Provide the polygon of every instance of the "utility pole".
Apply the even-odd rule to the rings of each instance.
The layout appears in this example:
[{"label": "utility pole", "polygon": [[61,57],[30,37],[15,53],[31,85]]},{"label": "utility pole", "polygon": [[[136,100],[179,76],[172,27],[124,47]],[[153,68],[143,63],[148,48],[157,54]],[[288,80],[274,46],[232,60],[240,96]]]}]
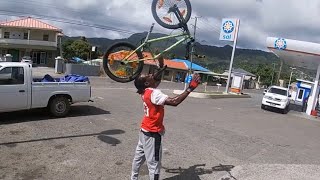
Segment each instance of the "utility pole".
[{"label": "utility pole", "polygon": [[279,80],[280,80],[281,73],[283,64],[283,61],[281,60],[280,59],[281,63],[278,76],[277,80],[277,84],[278,82],[280,84]]},{"label": "utility pole", "polygon": [[[190,60],[189,75],[193,74],[192,73],[193,56],[194,54],[194,46],[196,38],[196,36],[197,22],[198,18],[202,18],[197,16],[195,18],[194,30],[193,39],[194,39],[192,43],[191,41],[191,47]],[[185,83],[185,90],[187,87],[187,83]]]},{"label": "utility pole", "polygon": [[290,67],[291,71],[290,78],[288,86],[288,91],[291,85],[291,83],[293,72],[293,70],[297,69],[293,67]]},{"label": "utility pole", "polygon": [[271,84],[270,84],[272,87],[273,83],[274,76],[275,70],[275,63],[271,63],[273,64],[273,68],[272,75]]},{"label": "utility pole", "polygon": [[191,44],[192,48],[191,46],[191,51],[190,61],[191,63],[189,72],[191,76],[192,72],[192,65],[193,61],[194,49],[194,45],[196,40],[196,36],[197,22],[198,18],[201,18],[201,16],[196,16],[195,19],[194,29],[194,33],[193,38],[194,38],[194,42],[192,43]]}]

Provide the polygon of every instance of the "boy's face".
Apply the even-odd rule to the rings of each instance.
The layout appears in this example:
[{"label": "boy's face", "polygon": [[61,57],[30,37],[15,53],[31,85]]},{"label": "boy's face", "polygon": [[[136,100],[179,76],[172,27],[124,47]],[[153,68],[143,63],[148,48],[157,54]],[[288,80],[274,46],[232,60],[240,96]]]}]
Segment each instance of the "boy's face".
[{"label": "boy's face", "polygon": [[157,88],[159,85],[161,81],[162,80],[154,80],[156,79],[153,74],[150,74],[146,76],[146,80],[145,84],[146,83],[145,85],[148,87],[153,88]]}]

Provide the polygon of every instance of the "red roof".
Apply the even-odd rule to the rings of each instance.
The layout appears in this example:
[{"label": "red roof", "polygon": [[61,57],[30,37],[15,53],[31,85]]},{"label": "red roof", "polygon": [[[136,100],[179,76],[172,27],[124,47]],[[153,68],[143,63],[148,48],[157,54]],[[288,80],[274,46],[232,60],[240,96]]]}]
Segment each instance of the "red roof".
[{"label": "red roof", "polygon": [[20,19],[11,21],[3,22],[0,23],[0,26],[3,27],[10,27],[27,28],[37,29],[50,30],[55,31],[62,32],[62,30],[56,27],[43,22],[36,19],[30,18],[32,17],[28,17],[26,18]]},{"label": "red roof", "polygon": [[[168,68],[179,69],[184,70],[188,70],[188,67],[184,64],[186,63],[180,62],[176,62],[168,59],[164,59],[164,64],[168,66]],[[128,52],[119,51],[119,52],[114,53],[110,56],[113,56],[114,60],[123,58],[128,55]],[[144,63],[148,65],[156,65],[156,62],[153,60],[145,60]],[[152,58],[152,57],[151,53],[147,52],[143,52],[144,59],[145,58]],[[133,56],[132,56],[128,60],[137,58]]]},{"label": "red roof", "polygon": [[[164,59],[164,64],[167,65],[168,68],[180,69],[184,70],[188,70],[187,65],[186,67],[185,63],[181,62],[176,62],[168,59]],[[147,60],[143,62],[146,64],[152,65],[156,65],[155,61],[153,60]],[[146,58],[152,58],[152,57],[151,53],[147,52],[143,52],[143,56]]]}]

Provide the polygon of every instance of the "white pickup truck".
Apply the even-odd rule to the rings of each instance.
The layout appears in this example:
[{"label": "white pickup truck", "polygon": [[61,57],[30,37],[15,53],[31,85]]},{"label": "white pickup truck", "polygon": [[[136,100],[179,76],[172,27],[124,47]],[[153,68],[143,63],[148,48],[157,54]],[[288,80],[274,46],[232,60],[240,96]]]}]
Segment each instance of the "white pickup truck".
[{"label": "white pickup truck", "polygon": [[52,115],[58,117],[63,117],[67,115],[70,109],[70,105],[74,103],[90,101],[91,95],[91,87],[90,82],[42,82],[33,78],[32,73],[32,65],[28,63],[10,62],[0,62],[0,112],[8,112],[38,108],[47,108]]},{"label": "white pickup truck", "polygon": [[278,86],[271,86],[271,87],[264,91],[264,95],[262,101],[261,108],[263,109],[267,109],[265,108],[270,107],[280,109],[283,114],[284,114],[288,113],[289,109],[290,101],[290,95],[287,88],[285,88]]}]

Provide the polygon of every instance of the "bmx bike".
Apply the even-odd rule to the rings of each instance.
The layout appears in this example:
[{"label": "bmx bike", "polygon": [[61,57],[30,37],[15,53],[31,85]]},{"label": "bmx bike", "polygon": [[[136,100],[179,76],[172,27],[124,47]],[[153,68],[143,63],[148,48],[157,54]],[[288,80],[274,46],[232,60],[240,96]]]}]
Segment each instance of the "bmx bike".
[{"label": "bmx bike", "polygon": [[[128,42],[118,42],[109,47],[105,53],[103,57],[103,67],[106,74],[112,79],[117,82],[126,83],[134,80],[137,76],[141,74],[144,65],[144,61],[148,61],[153,60],[159,68],[159,63],[157,59],[169,51],[175,48],[182,43],[187,42],[186,49],[186,54],[188,55],[190,51],[190,46],[191,42],[194,42],[194,38],[191,35],[187,23],[191,16],[191,5],[189,0],[153,0],[151,8],[153,17],[158,24],[165,28],[170,29],[177,29],[181,28],[183,30],[182,33],[162,37],[153,39],[149,39],[150,34],[153,30],[154,25],[153,23],[146,37],[142,43],[138,47]],[[181,39],[157,54],[151,53],[151,57],[144,57],[143,53],[144,49],[148,49],[152,43],[167,40],[173,38],[179,38]]]}]

